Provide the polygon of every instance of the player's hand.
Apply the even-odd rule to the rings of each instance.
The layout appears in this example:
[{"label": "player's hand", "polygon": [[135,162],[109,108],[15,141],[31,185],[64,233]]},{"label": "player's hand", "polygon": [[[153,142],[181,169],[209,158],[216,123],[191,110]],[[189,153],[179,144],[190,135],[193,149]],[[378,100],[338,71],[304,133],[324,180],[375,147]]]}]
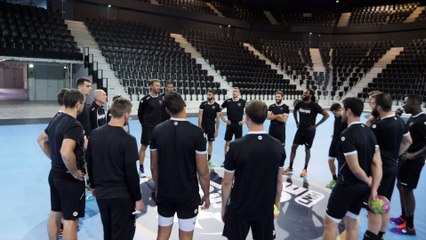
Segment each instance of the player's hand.
[{"label": "player's hand", "polygon": [[219,137],[218,136],[218,130],[215,130],[214,137],[215,138]]},{"label": "player's hand", "polygon": [[244,121],[241,121],[237,123],[239,124],[237,125],[242,126],[244,123]]},{"label": "player's hand", "polygon": [[223,222],[225,223],[226,216],[227,212],[227,207],[224,205],[222,205],[221,217]]},{"label": "player's hand", "polygon": [[201,200],[201,205],[202,203],[201,209],[203,209],[204,210],[209,209],[210,205],[211,205],[209,197],[209,195],[204,195]]},{"label": "player's hand", "polygon": [[412,153],[406,153],[408,152],[405,153],[400,156],[401,160],[411,160],[415,158],[414,154]]},{"label": "player's hand", "polygon": [[402,108],[398,108],[395,112],[395,115],[400,116],[404,113],[404,110]]},{"label": "player's hand", "polygon": [[143,200],[142,199],[140,200],[135,202],[135,210],[142,211],[143,211],[144,207],[145,208]]},{"label": "player's hand", "polygon": [[96,197],[96,193],[95,188],[92,188],[90,191],[93,197]]},{"label": "player's hand", "polygon": [[77,171],[73,171],[69,173],[76,179],[81,181],[85,181],[84,180],[85,173],[84,172],[80,170],[75,170]]},{"label": "player's hand", "polygon": [[231,121],[230,120],[226,120],[225,122],[227,125],[231,125]]},{"label": "player's hand", "polygon": [[375,199],[376,199],[376,198],[378,195],[377,191],[373,191],[373,189],[370,193],[369,200],[368,199],[368,204],[369,206],[371,202]]},{"label": "player's hand", "polygon": [[316,125],[312,125],[308,127],[309,132],[310,131],[314,131],[317,127]]}]

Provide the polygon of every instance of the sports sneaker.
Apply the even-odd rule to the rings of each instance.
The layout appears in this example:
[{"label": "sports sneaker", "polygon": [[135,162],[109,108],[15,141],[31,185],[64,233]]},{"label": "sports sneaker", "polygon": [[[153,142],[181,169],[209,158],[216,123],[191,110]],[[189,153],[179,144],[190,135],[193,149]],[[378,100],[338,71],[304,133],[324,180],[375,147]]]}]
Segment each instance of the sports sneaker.
[{"label": "sports sneaker", "polygon": [[394,218],[390,218],[390,222],[393,224],[398,225],[400,225],[406,222],[406,220],[401,217],[403,216],[401,216]]},{"label": "sports sneaker", "polygon": [[209,167],[216,167],[216,165],[211,159],[207,161],[209,162],[208,163]]},{"label": "sports sneaker", "polygon": [[303,169],[300,175],[301,178],[306,178],[307,176],[307,170],[305,169]]},{"label": "sports sneaker", "polygon": [[94,199],[94,196],[90,193],[92,192],[87,192],[86,197],[86,201],[90,201]]},{"label": "sports sneaker", "polygon": [[283,171],[283,175],[285,175],[289,176],[293,175],[293,169],[289,167]]},{"label": "sports sneaker", "polygon": [[405,235],[412,235],[412,236],[416,235],[416,232],[414,227],[412,228],[407,227],[405,223],[404,223],[395,228],[391,228],[391,232],[396,234]]},{"label": "sports sneaker", "polygon": [[224,162],[219,166],[223,168],[224,167],[224,163],[226,162]]},{"label": "sports sneaker", "polygon": [[144,178],[145,177],[144,166],[142,165],[140,165],[140,167],[139,171],[140,169],[139,174],[140,178]]},{"label": "sports sneaker", "polygon": [[330,188],[331,189],[335,186],[336,182],[333,178],[326,186],[326,188]]}]

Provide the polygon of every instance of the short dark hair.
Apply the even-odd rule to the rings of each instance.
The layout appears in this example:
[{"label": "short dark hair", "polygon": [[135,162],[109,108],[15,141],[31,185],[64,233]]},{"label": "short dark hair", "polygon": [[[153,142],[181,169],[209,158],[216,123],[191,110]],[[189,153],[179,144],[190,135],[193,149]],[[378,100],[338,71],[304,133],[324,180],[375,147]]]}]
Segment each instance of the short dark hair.
[{"label": "short dark hair", "polygon": [[283,97],[284,95],[285,94],[281,91],[279,90],[275,92],[275,95],[279,94],[280,95]]},{"label": "short dark hair", "polygon": [[185,105],[185,103],[183,99],[179,93],[172,91],[165,95],[164,103],[163,103],[166,109],[173,115],[174,115],[180,112],[184,109]]},{"label": "short dark hair", "polygon": [[375,90],[368,92],[368,95],[369,97],[373,97],[377,96],[377,95],[382,93],[383,92],[378,90]]},{"label": "short dark hair", "polygon": [[57,99],[59,105],[62,106],[64,105],[64,96],[65,92],[69,90],[68,88],[64,88],[62,89],[58,92]]},{"label": "short dark hair", "polygon": [[381,93],[376,95],[375,96],[375,102],[376,106],[380,106],[383,110],[383,111],[387,112],[391,111],[392,107],[392,98],[390,94],[385,93]]},{"label": "short dark hair", "polygon": [[363,102],[359,99],[354,97],[348,97],[350,98],[345,98],[343,101],[343,105],[345,110],[351,109],[352,112],[354,116],[359,117],[360,117],[363,111],[364,106]]},{"label": "short dark hair", "polygon": [[411,100],[415,105],[420,106],[422,104],[423,100],[422,96],[414,94],[410,94],[412,95],[408,95],[407,99]]},{"label": "short dark hair", "polygon": [[83,103],[84,101],[84,96],[79,90],[75,89],[70,89],[66,91],[65,91],[63,99],[64,104],[63,105],[67,108],[74,108],[75,106],[78,102]]},{"label": "short dark hair", "polygon": [[76,84],[77,88],[80,86],[84,85],[85,82],[87,82],[91,83],[91,80],[87,78],[83,77],[82,77],[78,79],[77,78]]},{"label": "short dark hair", "polygon": [[267,117],[268,108],[266,104],[263,102],[258,100],[254,100],[247,103],[245,110],[246,113],[251,120],[253,122],[257,124],[263,124]]},{"label": "short dark hair", "polygon": [[206,92],[208,93],[212,93],[214,95],[215,94],[215,90],[211,89],[210,89]]},{"label": "short dark hair", "polygon": [[121,94],[117,94],[119,95],[115,95],[112,99],[112,101],[114,101],[119,98],[122,98]]},{"label": "short dark hair", "polygon": [[113,102],[110,109],[111,116],[114,118],[121,118],[123,117],[125,113],[130,113],[132,108],[132,104],[129,100],[122,97],[117,97]]},{"label": "short dark hair", "polygon": [[342,107],[339,103],[333,103],[330,108],[330,111],[334,112],[332,111],[337,111],[343,108]]},{"label": "short dark hair", "polygon": [[165,86],[169,85],[173,85],[173,86],[175,85],[171,82],[167,82],[166,81]]}]

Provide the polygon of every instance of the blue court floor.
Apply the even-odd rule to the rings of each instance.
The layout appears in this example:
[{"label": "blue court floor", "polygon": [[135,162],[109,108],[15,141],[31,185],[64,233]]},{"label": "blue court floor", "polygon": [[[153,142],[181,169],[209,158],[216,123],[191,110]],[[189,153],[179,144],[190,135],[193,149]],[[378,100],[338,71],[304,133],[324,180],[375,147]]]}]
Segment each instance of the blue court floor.
[{"label": "blue court floor", "polygon": [[[41,131],[46,127],[46,123],[40,124],[8,125],[0,125],[0,188],[2,193],[0,200],[0,239],[10,240],[15,239],[47,239],[46,226],[50,209],[49,190],[47,178],[50,167],[50,162],[41,151],[36,143],[36,139]],[[329,182],[330,178],[327,161],[328,151],[332,133],[333,115],[329,120],[318,128],[312,151],[312,157],[308,172],[308,179],[311,186],[315,186],[325,192],[331,192],[323,187]],[[385,234],[385,239],[426,239],[426,190],[426,177],[423,171],[418,187],[415,191],[417,206],[415,218],[415,225],[417,233],[417,237],[401,237],[389,232]],[[86,208],[86,217],[80,221],[79,239],[102,239],[102,226],[98,209],[95,201],[89,201]],[[137,228],[135,239],[155,239],[156,227],[157,220],[155,214],[148,219],[148,214],[137,219]],[[219,166],[224,159],[224,124],[221,123],[219,137],[214,143],[213,161]],[[221,239],[220,232],[223,224],[218,220],[215,227],[218,231],[214,234],[199,234],[201,227],[197,225],[194,239]],[[288,157],[290,154],[290,148],[295,132],[295,124],[291,113],[287,126],[287,144],[286,149]],[[301,180],[298,176],[304,164],[304,149],[300,147],[297,154],[294,168],[295,172],[293,179]],[[395,189],[392,201],[392,216],[400,215],[400,209],[398,191]],[[137,120],[131,120],[130,125],[130,132],[140,141],[141,128]],[[360,237],[365,232],[367,220],[366,211],[360,213]],[[277,235],[277,239],[299,239],[287,234]],[[201,218],[218,218],[217,214],[204,214]],[[149,153],[145,161],[145,169],[149,170]],[[177,227],[176,225],[171,239],[177,239]],[[315,226],[321,229],[322,221],[316,221]],[[292,222],[283,213],[279,217]],[[325,209],[319,214],[320,220],[324,215]],[[193,117],[189,120],[195,124],[197,119]],[[321,200],[324,206],[327,201],[327,197]],[[265,125],[265,131],[269,125],[268,120]],[[289,160],[288,158],[284,167],[288,166]],[[318,235],[310,239],[319,239]],[[248,132],[245,127],[244,133]],[[247,238],[251,240],[251,235]],[[389,227],[393,227],[390,223]]]}]

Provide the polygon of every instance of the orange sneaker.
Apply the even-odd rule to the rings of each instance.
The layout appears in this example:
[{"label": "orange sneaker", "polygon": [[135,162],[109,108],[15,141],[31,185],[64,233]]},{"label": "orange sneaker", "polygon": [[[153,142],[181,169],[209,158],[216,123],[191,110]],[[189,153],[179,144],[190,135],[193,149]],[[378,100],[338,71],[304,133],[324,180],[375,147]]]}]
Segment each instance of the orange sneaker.
[{"label": "orange sneaker", "polygon": [[307,170],[305,169],[303,169],[300,175],[301,178],[306,178],[307,176]]},{"label": "orange sneaker", "polygon": [[283,175],[291,176],[293,173],[293,169],[289,167],[283,171]]}]

